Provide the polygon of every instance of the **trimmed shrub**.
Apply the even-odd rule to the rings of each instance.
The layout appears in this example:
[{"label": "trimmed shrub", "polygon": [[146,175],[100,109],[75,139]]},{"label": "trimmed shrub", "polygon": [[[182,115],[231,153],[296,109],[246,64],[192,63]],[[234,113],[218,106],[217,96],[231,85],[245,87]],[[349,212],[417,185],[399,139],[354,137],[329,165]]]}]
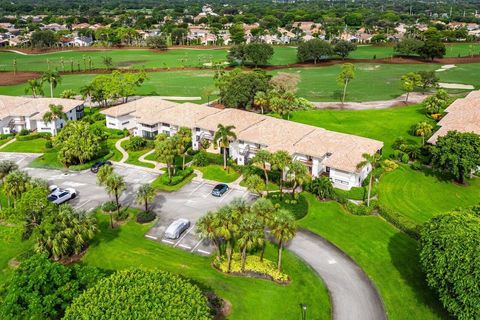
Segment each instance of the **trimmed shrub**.
[{"label": "trimmed shrub", "polygon": [[51,149],[53,148],[53,144],[51,140],[47,140],[49,141],[46,141],[45,146],[46,149]]},{"label": "trimmed shrub", "polygon": [[128,219],[129,215],[129,213],[128,208],[123,208],[125,209],[122,209],[118,212],[115,211],[113,214],[115,220],[118,221],[124,221]]},{"label": "trimmed shrub", "polygon": [[408,235],[414,239],[418,240],[420,236],[419,233],[419,226],[413,223],[408,219],[403,216],[397,212],[378,204],[377,206],[378,212],[383,218]]},{"label": "trimmed shrub", "polygon": [[117,211],[117,206],[115,202],[113,201],[107,201],[109,202],[105,202],[102,206],[102,210],[105,212],[110,213],[115,211],[116,209]]},{"label": "trimmed shrub", "polygon": [[127,150],[132,151],[138,151],[146,148],[147,146],[147,141],[145,138],[138,136],[133,136],[135,137],[131,137],[127,142],[125,146]]},{"label": "trimmed shrub", "polygon": [[370,206],[366,206],[365,204],[360,204],[358,205],[348,201],[345,206],[345,207],[351,214],[361,216],[371,215],[375,206],[373,202],[371,200]]},{"label": "trimmed shrub", "polygon": [[141,211],[143,212],[139,212],[136,217],[136,221],[139,223],[147,223],[152,221],[156,218],[156,214],[150,211]]},{"label": "trimmed shrub", "polygon": [[193,158],[193,162],[196,166],[200,166],[201,167],[206,166],[209,164],[209,160],[206,152],[205,151],[201,151],[196,154],[195,154]]},{"label": "trimmed shrub", "polygon": [[193,169],[189,167],[188,167],[183,170],[177,170],[176,174],[172,177],[170,182],[169,178],[167,173],[161,175],[160,180],[162,184],[172,186],[176,185],[180,183],[184,180],[191,174],[193,173]]},{"label": "trimmed shrub", "polygon": [[411,165],[410,165],[413,170],[421,170],[423,167],[422,163],[418,161],[413,162]]},{"label": "trimmed shrub", "polygon": [[26,136],[30,134],[30,131],[27,129],[22,129],[18,134],[18,136]]},{"label": "trimmed shrub", "polygon": [[404,153],[401,158],[401,162],[406,164],[407,163],[408,163],[410,159],[408,155],[409,154]]},{"label": "trimmed shrub", "polygon": [[0,134],[0,140],[4,140],[9,138],[13,136],[13,134]]}]

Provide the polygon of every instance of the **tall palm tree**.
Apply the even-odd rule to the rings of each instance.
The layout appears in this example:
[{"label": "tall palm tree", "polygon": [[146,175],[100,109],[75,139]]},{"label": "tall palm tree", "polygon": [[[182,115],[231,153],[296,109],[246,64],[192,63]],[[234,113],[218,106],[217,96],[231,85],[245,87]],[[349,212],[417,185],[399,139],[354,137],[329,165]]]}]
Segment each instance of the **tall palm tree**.
[{"label": "tall palm tree", "polygon": [[217,130],[214,135],[213,139],[215,147],[220,146],[220,147],[223,151],[224,165],[224,170],[227,170],[227,148],[229,147],[230,141],[236,139],[237,137],[233,130],[236,127],[231,125],[225,126],[221,125],[223,124],[218,124]]},{"label": "tall palm tree", "polygon": [[[251,211],[262,224],[262,230],[264,230],[266,226],[270,225],[270,223],[276,210],[276,209],[270,200],[263,198],[259,198],[251,207]],[[266,241],[264,241],[261,247],[260,261],[264,262],[263,261]],[[266,234],[263,233],[264,239]]]},{"label": "tall palm tree", "polygon": [[417,124],[415,128],[415,134],[422,137],[422,145],[426,144],[425,143],[425,137],[430,135],[432,132],[433,126],[426,122],[421,122]]},{"label": "tall palm tree", "polygon": [[13,199],[14,203],[14,207],[16,207],[16,202],[20,197],[23,193],[27,191],[30,185],[30,178],[26,172],[15,170],[8,174],[5,178],[3,184],[3,188],[4,192],[7,198],[10,205],[10,199],[14,198]]},{"label": "tall palm tree", "polygon": [[239,224],[239,236],[237,242],[239,247],[241,251],[241,271],[245,273],[245,267],[247,251],[259,246],[264,247],[265,238],[263,224],[257,218],[254,214],[250,213],[243,216]]},{"label": "tall palm tree", "polygon": [[216,220],[218,236],[224,239],[227,245],[226,251],[227,257],[227,272],[229,273],[231,269],[231,260],[234,246],[235,234],[238,230],[238,220],[240,211],[235,209],[232,205],[220,208],[217,212]]},{"label": "tall palm tree", "polygon": [[380,154],[376,153],[372,155],[368,154],[369,153],[364,153],[362,156],[364,160],[357,165],[357,169],[361,169],[364,167],[369,165],[371,167],[371,171],[369,181],[367,200],[367,205],[368,207],[370,203],[371,191],[374,177],[373,172],[377,167],[379,164],[381,158]]},{"label": "tall palm tree", "polygon": [[260,107],[261,111],[261,114],[264,114],[265,109],[267,109],[268,108],[270,103],[269,100],[270,100],[268,94],[262,91],[260,91],[256,93],[254,99],[254,105]]},{"label": "tall palm tree", "polygon": [[49,107],[49,111],[45,112],[43,116],[42,117],[43,123],[48,124],[53,123],[54,125],[53,132],[55,136],[56,130],[56,121],[59,120],[66,120],[68,119],[66,115],[63,110],[63,106],[62,105],[58,105],[50,104]]},{"label": "tall palm tree", "polygon": [[279,177],[280,196],[283,197],[283,183],[286,176],[286,172],[288,171],[288,168],[292,162],[292,158],[288,152],[281,150],[279,150],[272,155],[272,165],[276,170],[280,170],[281,172],[280,179]]},{"label": "tall palm tree", "polygon": [[265,181],[265,190],[268,196],[268,185],[269,181],[267,165],[269,165],[272,159],[272,155],[269,151],[265,150],[259,150],[252,159],[252,163],[261,167],[264,173]]},{"label": "tall palm tree", "polygon": [[[18,166],[14,161],[8,160],[2,160],[4,161],[0,161],[0,178],[2,185],[3,185],[5,177],[15,170],[18,170]],[[0,208],[2,207],[1,200],[0,202]]]},{"label": "tall palm tree", "polygon": [[[122,176],[112,171],[108,174],[101,173],[101,178],[97,177],[97,182],[101,185],[105,187],[105,189],[110,196],[114,196],[116,204],[117,210],[117,215],[120,215],[120,207],[119,198],[121,194],[126,188],[126,184]],[[114,215],[110,214],[110,223],[112,230],[114,226],[113,223],[113,216]],[[109,166],[103,166],[104,168]]]},{"label": "tall palm tree", "polygon": [[310,179],[308,178],[310,178],[308,169],[306,165],[299,161],[293,161],[290,165],[288,171],[289,177],[292,182],[293,180],[292,195],[293,200],[295,197],[295,192],[297,187],[302,185]]},{"label": "tall palm tree", "polygon": [[178,130],[177,135],[178,135],[180,144],[179,143],[180,151],[180,152],[182,156],[182,170],[186,169],[185,168],[185,160],[187,153],[189,147],[192,141],[192,132],[189,128],[183,127],[182,127]]},{"label": "tall palm tree", "polygon": [[44,73],[41,78],[42,82],[48,82],[50,87],[51,98],[53,98],[53,89],[57,87],[58,84],[60,84],[62,79],[58,71],[48,71]]},{"label": "tall palm tree", "polygon": [[218,256],[220,256],[220,243],[218,233],[218,220],[216,214],[212,212],[208,212],[207,214],[203,216],[197,221],[196,226],[196,232],[200,238],[200,239],[205,240],[211,241],[214,245]]},{"label": "tall palm tree", "polygon": [[39,95],[43,95],[44,93],[43,89],[42,82],[37,79],[32,79],[27,81],[27,86],[25,89],[25,93],[33,92],[32,93],[33,97],[35,98]]},{"label": "tall palm tree", "polygon": [[142,184],[138,189],[135,196],[136,198],[136,202],[140,204],[144,204],[145,212],[148,212],[148,203],[154,199],[156,195],[155,189],[153,188],[151,184]]},{"label": "tall palm tree", "polygon": [[279,209],[276,213],[270,224],[271,233],[275,238],[278,242],[278,252],[277,269],[281,272],[282,253],[284,244],[295,236],[297,227],[295,218],[289,211],[284,209]]}]

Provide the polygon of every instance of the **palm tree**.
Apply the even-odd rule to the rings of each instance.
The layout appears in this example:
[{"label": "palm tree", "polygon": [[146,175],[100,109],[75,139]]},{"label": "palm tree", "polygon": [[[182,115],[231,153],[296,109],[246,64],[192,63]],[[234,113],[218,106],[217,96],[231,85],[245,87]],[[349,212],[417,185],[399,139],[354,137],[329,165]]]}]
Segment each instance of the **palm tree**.
[{"label": "palm tree", "polygon": [[272,159],[272,155],[269,151],[265,150],[259,150],[252,159],[252,163],[261,167],[264,173],[265,181],[265,190],[268,196],[268,185],[269,181],[267,165],[268,163],[269,165]]},{"label": "palm tree", "polygon": [[196,226],[196,232],[200,239],[205,240],[211,241],[214,245],[216,249],[218,257],[220,254],[220,246],[218,234],[218,220],[216,214],[212,212],[208,212],[207,214],[203,216],[197,221]]},{"label": "palm tree", "polygon": [[[3,160],[5,161],[0,161],[0,178],[2,185],[3,185],[5,177],[15,170],[18,170],[18,166],[14,161],[8,160]],[[1,202],[0,200],[0,208],[2,207]]]},{"label": "palm tree", "polygon": [[27,94],[31,91],[34,98],[36,98],[38,94],[39,95],[43,95],[44,93],[43,89],[42,82],[37,79],[32,79],[27,81],[27,85],[28,85],[25,89],[25,93],[27,93]]},{"label": "palm tree", "polygon": [[247,251],[258,246],[264,247],[265,238],[263,224],[257,218],[254,214],[250,213],[243,216],[239,224],[239,236],[237,242],[239,247],[241,251],[241,271],[245,273],[245,269],[246,255]]},{"label": "palm tree", "polygon": [[[126,184],[122,176],[111,171],[110,171],[109,175],[107,169],[106,171],[101,173],[100,177],[97,177],[97,181],[100,185],[104,186],[107,192],[110,196],[114,196],[116,204],[117,210],[117,215],[120,215],[120,207],[119,198],[121,194],[126,188]],[[113,221],[113,216],[111,213],[110,218],[110,223],[112,230],[114,226]],[[106,167],[110,167],[108,166],[103,166],[99,171]]]},{"label": "palm tree", "polygon": [[278,254],[277,267],[278,271],[281,271],[282,252],[284,243],[290,240],[295,236],[297,227],[295,219],[293,215],[289,211],[284,209],[279,209],[276,213],[270,224],[271,233],[275,238],[278,242]]},{"label": "palm tree", "polygon": [[263,113],[264,115],[264,110],[269,107],[269,95],[266,93],[262,91],[260,91],[256,93],[254,99],[254,105],[260,107],[262,115]]},{"label": "palm tree", "polygon": [[371,171],[369,181],[368,193],[367,198],[367,206],[369,206],[370,202],[371,191],[374,177],[373,172],[377,167],[379,163],[381,158],[380,154],[376,153],[372,155],[368,154],[369,153],[364,153],[362,156],[364,160],[357,165],[357,169],[361,169],[366,166],[370,166],[371,167]]},{"label": "palm tree", "polygon": [[417,124],[415,128],[415,134],[422,137],[422,145],[426,144],[425,143],[425,137],[430,135],[432,131],[433,127],[429,123],[425,122],[421,122]]},{"label": "palm tree", "polygon": [[48,124],[53,123],[54,125],[53,132],[55,136],[56,130],[56,121],[59,120],[66,120],[68,119],[66,115],[63,111],[63,107],[62,105],[58,105],[50,104],[49,107],[49,111],[45,112],[43,116],[42,117],[43,123]]},{"label": "palm tree", "polygon": [[[270,200],[263,198],[259,198],[251,207],[251,211],[262,224],[263,225],[262,230],[264,230],[265,226],[268,226],[273,218],[273,215],[276,210],[274,206]],[[261,249],[260,261],[264,262],[263,261],[264,254],[265,250],[265,241],[264,241]],[[262,235],[265,237],[265,234]]]},{"label": "palm tree", "polygon": [[16,203],[17,199],[19,199],[22,194],[28,190],[30,181],[30,178],[26,172],[15,170],[8,174],[5,178],[3,184],[3,189],[6,196],[10,205],[10,199],[14,198],[13,199],[14,203],[14,207],[16,207]]},{"label": "palm tree", "polygon": [[216,216],[217,224],[217,232],[219,237],[224,239],[227,245],[226,251],[227,257],[227,272],[229,273],[231,269],[231,260],[234,246],[235,234],[238,230],[238,220],[240,211],[236,209],[231,205],[220,208],[217,212]]},{"label": "palm tree", "polygon": [[287,173],[288,168],[292,162],[292,159],[289,153],[285,151],[281,150],[279,150],[272,155],[272,164],[274,169],[282,171],[279,180],[280,196],[283,197],[283,182],[286,176],[286,171]]},{"label": "palm tree", "polygon": [[43,74],[41,79],[43,83],[44,82],[48,82],[50,86],[51,98],[53,98],[53,89],[57,87],[58,84],[60,84],[62,79],[58,71],[48,71]]},{"label": "palm tree", "polygon": [[288,172],[290,176],[290,180],[293,181],[292,193],[292,197],[294,200],[295,196],[295,191],[297,187],[302,185],[310,179],[308,178],[310,178],[308,169],[306,165],[299,161],[293,161],[290,165],[288,171]]},{"label": "palm tree", "polygon": [[145,208],[145,212],[148,212],[148,205],[149,201],[153,201],[156,195],[155,189],[149,184],[142,184],[138,189],[136,193],[136,202],[140,204],[144,204]]},{"label": "palm tree", "polygon": [[177,134],[179,138],[180,142],[179,146],[181,150],[182,160],[182,170],[186,169],[185,168],[185,160],[188,148],[190,146],[192,139],[192,131],[186,127],[182,127],[178,130]]},{"label": "palm tree", "polygon": [[236,139],[237,137],[233,130],[236,127],[231,125],[225,126],[221,125],[223,124],[218,124],[217,130],[214,135],[213,139],[215,147],[220,146],[223,151],[224,165],[224,170],[227,170],[227,149],[229,146],[230,141]]}]

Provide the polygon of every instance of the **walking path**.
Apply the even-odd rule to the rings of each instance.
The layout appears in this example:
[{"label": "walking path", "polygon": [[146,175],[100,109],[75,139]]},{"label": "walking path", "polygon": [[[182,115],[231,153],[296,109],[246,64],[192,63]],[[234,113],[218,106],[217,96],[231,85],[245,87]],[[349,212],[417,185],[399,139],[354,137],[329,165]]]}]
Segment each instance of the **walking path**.
[{"label": "walking path", "polygon": [[139,160],[141,162],[150,164],[154,165],[154,169],[157,170],[161,170],[161,169],[166,167],[166,165],[162,163],[156,161],[144,159],[155,152],[155,150],[152,150],[148,152],[139,157],[138,161]]},{"label": "walking path", "polygon": [[120,139],[115,143],[115,147],[122,155],[122,156],[121,160],[117,161],[120,163],[125,163],[128,159],[129,156],[126,150],[121,146],[122,142],[130,139],[130,137],[128,135],[127,137]]},{"label": "walking path", "polygon": [[14,138],[4,144],[0,146],[0,150],[4,148],[8,145],[16,141],[16,138]]},{"label": "walking path", "polygon": [[313,268],[323,280],[327,287],[331,296],[334,320],[385,320],[387,319],[381,299],[376,289],[370,280],[361,268],[349,257],[334,245],[317,235],[305,230],[300,230],[287,247],[291,251],[301,258]]}]

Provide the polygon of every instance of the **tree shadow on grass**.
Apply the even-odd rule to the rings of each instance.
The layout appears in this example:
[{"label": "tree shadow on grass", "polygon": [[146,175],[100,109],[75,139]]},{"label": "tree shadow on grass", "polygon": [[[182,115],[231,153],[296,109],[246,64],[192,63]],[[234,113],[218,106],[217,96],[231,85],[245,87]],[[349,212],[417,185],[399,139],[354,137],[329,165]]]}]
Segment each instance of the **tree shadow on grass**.
[{"label": "tree shadow on grass", "polygon": [[414,240],[401,232],[399,232],[390,238],[388,248],[392,262],[395,267],[399,272],[402,278],[415,294],[418,303],[426,307],[439,318],[448,319],[449,317],[447,313],[441,305],[436,294],[427,285],[424,274],[421,269],[418,252],[418,243]]},{"label": "tree shadow on grass", "polygon": [[116,226],[113,230],[110,226],[110,217],[107,215],[97,214],[99,232],[90,243],[90,247],[95,247],[102,243],[107,243],[116,239],[119,235],[121,226]]}]

